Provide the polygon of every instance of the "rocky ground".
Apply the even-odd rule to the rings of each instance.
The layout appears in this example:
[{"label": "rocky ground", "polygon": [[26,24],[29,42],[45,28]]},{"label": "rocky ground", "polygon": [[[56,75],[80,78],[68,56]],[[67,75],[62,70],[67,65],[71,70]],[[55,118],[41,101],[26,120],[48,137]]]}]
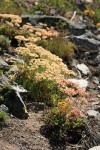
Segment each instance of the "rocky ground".
[{"label": "rocky ground", "polygon": [[0,149],[3,150],[67,150],[65,149],[72,150],[86,150],[96,145],[96,146],[100,144],[99,142],[100,138],[97,136],[100,136],[100,128],[98,119],[92,118],[88,124],[86,134],[87,137],[83,136],[83,138],[81,142],[77,144],[66,144],[62,143],[58,144],[51,143],[48,138],[45,137],[45,135],[42,130],[43,130],[44,123],[42,119],[42,113],[44,112],[40,112],[36,113],[32,111],[30,111],[29,114],[29,118],[26,120],[19,120],[18,118],[12,117],[11,118],[9,121],[7,121],[4,127],[0,133]]},{"label": "rocky ground", "polygon": [[[7,123],[7,127],[6,127],[1,131],[0,136],[0,149],[3,150],[21,150],[19,149],[26,150],[42,150],[49,149],[50,147],[50,146],[47,139],[40,134],[40,129],[43,125],[42,116],[41,118],[41,113],[37,113],[31,112],[29,113],[30,117],[26,120],[20,120],[16,118],[11,118]],[[3,144],[6,143],[5,145]]]},{"label": "rocky ground", "polygon": [[[89,92],[89,97],[88,95],[89,102],[86,108],[84,108],[89,119],[89,122],[87,126],[87,130],[83,135],[83,137],[79,143],[75,144],[66,144],[62,143],[58,144],[53,143],[48,139],[44,133],[43,128],[44,124],[42,114],[43,114],[43,110],[35,111],[35,104],[32,104],[33,108],[29,108],[31,104],[27,104],[29,116],[28,119],[22,120],[17,118],[12,115],[11,116],[10,120],[9,120],[4,124],[4,128],[0,131],[0,150],[67,150],[65,149],[72,150],[87,150],[92,147],[99,145],[100,145],[100,36],[100,28],[95,28],[93,24],[90,19],[90,24],[89,26],[85,25],[87,24],[87,18],[85,18],[83,26],[79,27],[80,25],[75,23],[75,20],[73,27],[76,29],[72,33],[70,29],[71,34],[65,38],[69,38],[78,46],[79,50],[71,61],[69,67],[78,73],[78,80],[84,80],[86,84],[87,91]],[[8,78],[8,75],[10,75],[18,71],[18,69],[16,65],[11,68],[9,67],[15,62],[19,62],[23,63],[23,60],[19,58],[19,56],[14,53],[12,47],[7,54],[6,52],[0,55],[0,69],[4,69],[4,73],[0,75],[0,86],[2,86],[8,84],[12,85],[13,89],[18,91],[18,89],[21,94],[23,90],[14,83],[12,84]],[[68,23],[68,21],[63,18],[59,18],[61,19]],[[2,110],[5,107],[1,106],[0,106]],[[32,18],[30,19],[31,21],[33,17],[29,16],[27,16]],[[18,99],[17,100],[21,97],[17,95]],[[52,18],[48,17],[46,17],[50,19]],[[76,34],[77,32],[78,30],[78,35]],[[25,20],[25,16],[23,16],[24,18]],[[80,19],[80,16],[76,16],[79,17]],[[22,91],[20,92],[21,89]]]}]

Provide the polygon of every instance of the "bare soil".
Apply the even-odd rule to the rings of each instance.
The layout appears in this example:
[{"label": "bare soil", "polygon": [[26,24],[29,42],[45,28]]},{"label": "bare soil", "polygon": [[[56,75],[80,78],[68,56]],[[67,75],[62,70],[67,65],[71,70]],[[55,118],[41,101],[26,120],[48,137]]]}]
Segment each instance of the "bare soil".
[{"label": "bare soil", "polygon": [[50,148],[50,146],[48,140],[40,134],[40,129],[42,125],[43,127],[42,114],[43,113],[38,113],[30,112],[30,117],[26,120],[20,120],[16,118],[11,118],[7,123],[6,127],[3,128],[0,132],[0,150],[49,150]]},{"label": "bare soil", "polygon": [[[6,122],[3,128],[0,132],[0,150],[88,150],[87,146],[88,147],[92,147],[99,144],[100,134],[100,128],[99,124],[100,122],[95,120],[92,118],[88,124],[87,134],[86,136],[88,137],[83,138],[83,145],[78,143],[79,144],[68,144],[60,143],[55,144],[53,141],[53,145],[49,140],[49,138],[47,138],[42,134],[41,129],[42,129],[44,125],[43,118],[43,111],[38,111],[36,112],[31,110],[30,108],[29,114],[29,118],[26,120],[21,120],[12,116],[11,119]],[[93,92],[90,101],[90,103],[93,101],[91,101],[96,95],[93,98]],[[87,144],[86,147],[83,147],[84,144]],[[88,107],[92,106],[89,103]],[[100,99],[96,99],[97,102]],[[89,135],[90,133],[91,135],[91,136]]]}]

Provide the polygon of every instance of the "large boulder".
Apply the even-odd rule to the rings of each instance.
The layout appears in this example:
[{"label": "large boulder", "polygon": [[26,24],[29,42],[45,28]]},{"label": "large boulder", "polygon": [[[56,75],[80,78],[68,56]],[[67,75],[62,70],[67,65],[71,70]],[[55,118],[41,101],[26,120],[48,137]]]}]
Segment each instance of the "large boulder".
[{"label": "large boulder", "polygon": [[9,91],[5,94],[4,99],[5,99],[4,103],[9,109],[9,113],[10,113],[15,116],[22,119],[23,117],[23,119],[27,119],[28,117],[28,113],[26,107],[26,106],[20,95],[18,91],[12,90],[10,91]]},{"label": "large boulder", "polygon": [[83,22],[79,22],[77,23],[61,16],[55,16],[41,15],[23,15],[21,16],[22,18],[23,24],[29,22],[34,25],[37,26],[38,26],[40,22],[45,23],[50,26],[54,26],[58,23],[63,22],[61,23],[65,24],[65,28],[70,29],[70,27],[73,31],[73,29],[79,31],[83,31],[83,33],[86,28],[86,26]]}]

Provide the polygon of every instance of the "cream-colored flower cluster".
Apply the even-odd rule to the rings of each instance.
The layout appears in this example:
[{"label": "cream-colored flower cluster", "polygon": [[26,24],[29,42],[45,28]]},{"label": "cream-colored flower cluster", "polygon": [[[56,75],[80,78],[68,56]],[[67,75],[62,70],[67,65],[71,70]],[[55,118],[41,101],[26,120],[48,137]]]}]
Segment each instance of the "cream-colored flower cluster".
[{"label": "cream-colored flower cluster", "polygon": [[[16,39],[20,42],[19,45],[22,41],[24,42],[24,46],[22,47],[17,47],[15,51],[19,53],[23,56],[29,57],[28,67],[29,71],[35,71],[36,73],[36,78],[38,79],[42,78],[55,79],[59,78],[60,79],[65,77],[63,76],[71,75],[75,75],[75,73],[67,68],[67,67],[58,56],[53,55],[52,53],[39,46],[38,46],[35,44],[34,43],[43,39],[50,39],[55,37],[59,35],[58,34],[54,29],[53,27],[49,28],[48,28],[46,24],[39,23],[43,27],[41,28],[37,28],[28,23],[24,24],[21,28],[20,24],[22,21],[21,17],[16,15],[8,14],[0,14],[1,22],[2,20],[4,24],[5,22],[8,26],[15,27],[17,26],[18,32],[19,30],[18,35],[15,36],[15,40]],[[46,69],[43,69],[44,68]]]},{"label": "cream-colored flower cluster", "polygon": [[[58,56],[54,55],[50,52],[46,50],[40,46],[35,45],[35,44],[28,43],[24,45],[27,47],[20,47],[16,48],[16,50],[15,51],[23,56],[29,57],[28,64],[29,66],[28,67],[29,71],[36,71],[36,75],[35,73],[37,79],[41,79],[41,78],[45,79],[45,78],[53,80],[56,79],[63,79],[65,76],[70,75],[75,75],[75,73],[67,68],[67,67]],[[45,68],[42,72],[38,71],[40,67]]]},{"label": "cream-colored flower cluster", "polygon": [[22,22],[22,20],[20,16],[11,14],[0,14],[0,16],[1,22],[5,23],[9,26],[14,27],[14,26],[19,27],[21,22]]},{"label": "cream-colored flower cluster", "polygon": [[16,41],[17,39],[20,45],[21,40],[22,41],[25,43],[29,42],[34,43],[38,41],[40,41],[44,39],[51,39],[58,36],[58,33],[52,28],[53,27],[49,28],[45,25],[45,27],[44,24],[40,24],[43,26],[42,30],[41,28],[37,28],[33,26],[29,23],[24,24],[22,27],[19,28],[20,32],[20,35],[16,35],[15,37]]},{"label": "cream-colored flower cluster", "polygon": [[22,35],[16,35],[15,38],[16,39],[19,41],[29,42],[33,42],[34,43],[41,40],[41,38],[37,37],[30,37],[32,36],[25,38],[27,37],[25,37]]},{"label": "cream-colored flower cluster", "polygon": [[31,24],[29,23],[27,23],[25,24],[21,27],[20,26],[20,30],[25,31],[23,32],[27,32],[27,30],[30,34],[30,36],[39,37],[43,38],[41,39],[53,38],[57,36],[58,36],[58,32],[55,31],[53,27],[50,28],[45,25],[45,27],[44,24],[41,23],[40,25],[43,26],[43,28],[39,28],[35,27]]}]

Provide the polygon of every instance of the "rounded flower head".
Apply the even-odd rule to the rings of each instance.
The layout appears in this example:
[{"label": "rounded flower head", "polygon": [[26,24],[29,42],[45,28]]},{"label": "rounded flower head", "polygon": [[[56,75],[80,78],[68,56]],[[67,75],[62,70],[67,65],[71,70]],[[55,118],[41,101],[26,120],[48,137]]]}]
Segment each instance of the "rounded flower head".
[{"label": "rounded flower head", "polygon": [[63,100],[60,102],[58,102],[58,106],[62,112],[66,112],[66,110],[69,106],[69,102],[67,100]]},{"label": "rounded flower head", "polygon": [[75,107],[73,108],[72,108],[70,112],[71,116],[80,116],[81,113],[79,108]]}]

